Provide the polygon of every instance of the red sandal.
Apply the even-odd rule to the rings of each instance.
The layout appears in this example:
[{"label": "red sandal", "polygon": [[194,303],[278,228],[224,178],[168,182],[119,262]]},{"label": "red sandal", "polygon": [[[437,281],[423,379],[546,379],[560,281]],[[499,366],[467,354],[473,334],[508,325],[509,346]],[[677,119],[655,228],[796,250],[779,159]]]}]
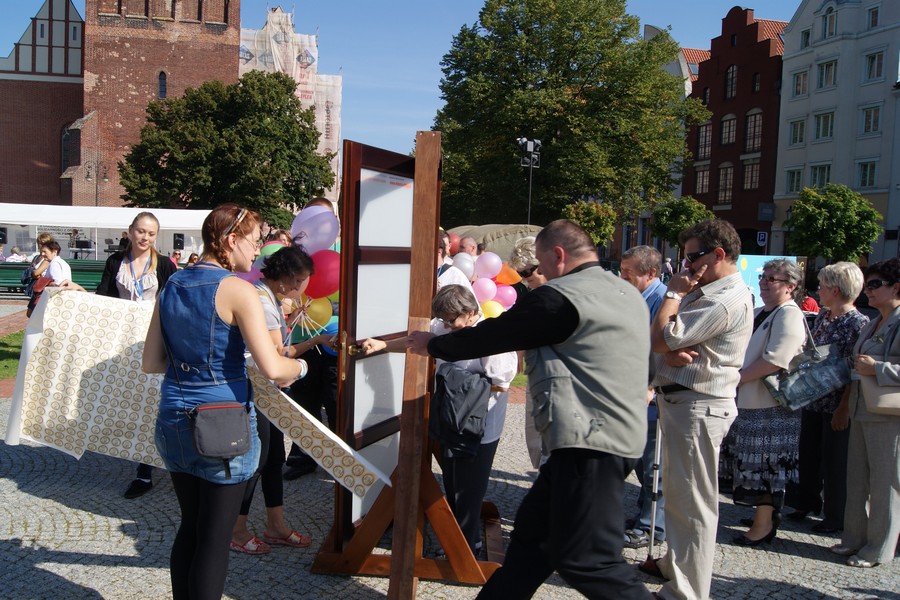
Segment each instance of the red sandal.
[{"label": "red sandal", "polygon": [[271,550],[271,546],[265,542],[254,536],[252,536],[249,540],[242,545],[232,540],[230,543],[230,550],[232,551],[255,555],[268,554]]},{"label": "red sandal", "polygon": [[275,545],[282,545],[292,547],[307,547],[311,545],[312,539],[309,537],[292,530],[289,535],[283,538],[272,537],[264,533],[263,538],[268,544]]}]

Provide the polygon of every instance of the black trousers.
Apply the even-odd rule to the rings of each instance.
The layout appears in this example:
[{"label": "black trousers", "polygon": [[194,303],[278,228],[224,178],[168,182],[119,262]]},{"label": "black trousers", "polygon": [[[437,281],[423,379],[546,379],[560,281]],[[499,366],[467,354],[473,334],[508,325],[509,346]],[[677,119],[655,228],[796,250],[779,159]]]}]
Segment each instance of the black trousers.
[{"label": "black trousers", "polygon": [[246,486],[244,482],[232,485],[215,484],[185,473],[171,473],[173,485],[181,511],[181,522],[174,541],[170,557],[170,568],[173,600],[219,600],[223,594],[227,571],[232,531]]},{"label": "black trousers", "polygon": [[847,458],[849,438],[849,427],[842,431],[834,431],[831,426],[833,414],[802,409],[799,445],[799,480],[797,499],[793,503],[797,509],[814,513],[823,512],[824,522],[838,526],[843,526],[846,499]]},{"label": "black trousers", "polygon": [[482,541],[481,512],[482,503],[488,486],[493,460],[500,440],[485,444],[480,444],[476,456],[468,458],[450,458],[445,456],[441,460],[441,466],[445,491],[450,507],[471,549],[475,553],[475,545]]},{"label": "black trousers", "polygon": [[[337,367],[337,358],[313,347],[301,356],[307,362],[309,369],[307,376],[291,385],[289,394],[292,399],[318,419],[324,406],[328,421],[327,425],[333,432],[336,427]],[[290,452],[289,464],[296,464],[314,463],[313,459],[305,454],[297,445],[293,443]]]},{"label": "black trousers", "polygon": [[637,464],[637,459],[628,459],[598,451],[583,449],[560,449],[552,452],[518,510],[510,543],[503,566],[494,573],[477,598],[511,600],[531,597],[542,583],[555,571],[568,583],[588,598],[631,599],[650,599],[650,593],[636,578],[635,570],[624,561],[622,554],[624,539],[623,506],[624,480]]},{"label": "black trousers", "polygon": [[284,436],[282,432],[269,422],[265,416],[257,412],[258,433],[261,443],[260,463],[257,472],[246,484],[246,490],[241,506],[240,515],[248,516],[257,482],[261,480],[265,506],[269,508],[283,505],[283,481],[281,471],[285,461],[284,442]]}]

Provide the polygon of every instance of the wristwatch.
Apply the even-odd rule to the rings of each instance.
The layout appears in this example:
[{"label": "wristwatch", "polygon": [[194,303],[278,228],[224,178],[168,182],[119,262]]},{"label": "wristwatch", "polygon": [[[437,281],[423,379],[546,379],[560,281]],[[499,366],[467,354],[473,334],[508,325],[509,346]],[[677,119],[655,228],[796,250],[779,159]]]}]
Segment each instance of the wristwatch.
[{"label": "wristwatch", "polygon": [[671,299],[675,300],[679,302],[683,299],[683,295],[673,291],[666,291],[664,295],[665,298]]}]

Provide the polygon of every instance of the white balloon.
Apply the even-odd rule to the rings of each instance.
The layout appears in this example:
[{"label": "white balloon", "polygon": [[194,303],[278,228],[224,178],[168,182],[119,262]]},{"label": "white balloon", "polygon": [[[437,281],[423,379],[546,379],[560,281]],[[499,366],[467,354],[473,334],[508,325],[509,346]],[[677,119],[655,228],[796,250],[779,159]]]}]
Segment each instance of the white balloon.
[{"label": "white balloon", "polygon": [[466,253],[460,252],[453,259],[453,265],[459,269],[465,274],[467,278],[471,280],[475,272],[475,262],[472,256]]}]

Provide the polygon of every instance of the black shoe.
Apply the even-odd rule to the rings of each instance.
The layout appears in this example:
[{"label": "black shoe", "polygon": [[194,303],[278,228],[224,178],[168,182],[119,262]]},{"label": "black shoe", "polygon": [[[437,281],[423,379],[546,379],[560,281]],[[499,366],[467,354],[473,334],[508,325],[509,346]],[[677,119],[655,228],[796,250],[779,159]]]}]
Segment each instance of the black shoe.
[{"label": "black shoe", "polygon": [[638,565],[638,570],[647,575],[666,581],[668,581],[668,578],[664,576],[659,568],[655,559],[649,557],[643,562]]},{"label": "black shoe", "polygon": [[842,525],[838,524],[831,523],[826,521],[822,521],[811,528],[813,532],[824,534],[831,534],[836,533],[843,530]]},{"label": "black shoe", "polygon": [[777,529],[773,524],[771,531],[764,537],[757,540],[752,540],[743,535],[733,536],[733,542],[735,545],[747,547],[756,547],[764,543],[770,543],[776,537]]},{"label": "black shoe", "polygon": [[139,479],[134,479],[127,488],[124,494],[124,498],[129,499],[134,499],[143,495],[152,489],[152,482]]},{"label": "black shoe", "polygon": [[294,480],[311,473],[315,472],[317,468],[317,464],[313,462],[314,463],[308,463],[296,464],[285,469],[283,476],[284,480]]},{"label": "black shoe", "polygon": [[798,510],[788,514],[787,517],[790,520],[796,522],[800,522],[804,520],[809,515],[810,511]]},{"label": "black shoe", "polygon": [[624,546],[633,549],[643,548],[649,546],[649,534],[639,529],[629,529],[624,532],[625,537]]}]

